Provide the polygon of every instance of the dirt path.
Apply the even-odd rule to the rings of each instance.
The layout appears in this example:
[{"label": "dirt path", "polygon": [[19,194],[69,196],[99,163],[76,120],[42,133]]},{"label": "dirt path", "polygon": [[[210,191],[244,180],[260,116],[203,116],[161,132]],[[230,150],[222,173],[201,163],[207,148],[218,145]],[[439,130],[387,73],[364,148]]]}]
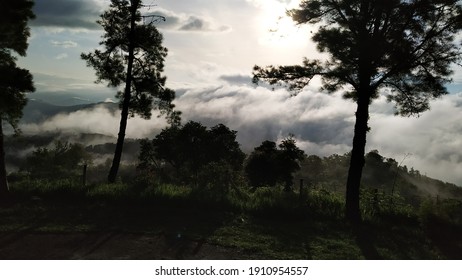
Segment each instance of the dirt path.
[{"label": "dirt path", "polygon": [[162,234],[155,235],[127,233],[102,232],[96,233],[67,233],[9,232],[0,234],[0,259],[23,259],[27,260],[44,259],[60,260],[75,259],[238,259],[243,257],[239,249],[216,246],[200,240],[188,240],[180,236],[170,236]]}]

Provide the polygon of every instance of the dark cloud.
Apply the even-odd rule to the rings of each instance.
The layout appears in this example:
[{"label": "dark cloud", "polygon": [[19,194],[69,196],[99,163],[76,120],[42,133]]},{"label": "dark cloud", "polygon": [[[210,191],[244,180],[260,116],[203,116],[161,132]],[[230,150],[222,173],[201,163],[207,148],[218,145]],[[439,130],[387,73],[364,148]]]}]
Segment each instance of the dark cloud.
[{"label": "dark cloud", "polygon": [[83,28],[86,29],[97,29],[99,26],[96,21],[101,13],[101,7],[95,2],[91,0],[35,0],[34,12],[36,15],[36,19],[31,22],[31,26],[50,27]]},{"label": "dark cloud", "polygon": [[231,27],[224,25],[220,25],[207,18],[195,15],[181,14],[176,13],[168,10],[163,9],[159,9],[154,11],[150,11],[148,14],[150,15],[161,16],[165,18],[165,21],[160,21],[155,24],[160,28],[181,31],[206,32],[225,32],[231,30]]},{"label": "dark cloud", "polygon": [[200,31],[205,29],[209,29],[207,27],[207,22],[202,19],[195,17],[190,17],[186,23],[179,28],[179,30],[190,31]]}]

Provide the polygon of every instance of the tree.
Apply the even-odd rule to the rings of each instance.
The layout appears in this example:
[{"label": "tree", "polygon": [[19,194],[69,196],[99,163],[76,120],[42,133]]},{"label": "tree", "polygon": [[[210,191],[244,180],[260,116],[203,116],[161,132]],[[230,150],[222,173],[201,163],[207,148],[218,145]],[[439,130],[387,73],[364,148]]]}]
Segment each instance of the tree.
[{"label": "tree", "polygon": [[305,156],[306,156],[303,150],[299,149],[296,145],[296,141],[291,134],[290,136],[282,141],[279,145],[280,150],[279,157],[280,166],[279,167],[281,178],[285,184],[285,190],[288,191],[293,183],[293,176],[292,174],[296,171],[300,170],[301,166],[300,167],[300,162],[304,160]]},{"label": "tree", "polygon": [[117,143],[111,168],[108,177],[110,183],[115,182],[122,154],[128,117],[138,115],[146,119],[150,119],[152,109],[159,109],[161,114],[166,114],[169,121],[175,123],[179,121],[179,112],[175,111],[172,102],[175,96],[174,91],[165,87],[166,77],[161,75],[164,69],[164,60],[167,55],[167,49],[162,46],[163,36],[152,23],[156,20],[152,20],[145,24],[146,17],[142,16],[140,10],[143,6],[141,0],[112,0],[109,9],[101,15],[101,19],[96,22],[103,27],[105,32],[99,45],[104,46],[104,50],[97,49],[91,53],[81,55],[82,59],[86,60],[87,64],[96,70],[97,82],[108,81],[108,86],[118,87],[124,83],[124,92],[120,91],[116,94],[120,101],[121,117]]},{"label": "tree", "polygon": [[275,142],[266,140],[260,146],[256,147],[247,160],[245,167],[245,172],[251,186],[255,187],[270,186],[275,186],[277,183],[280,176],[279,176],[277,172],[278,160],[278,151]]},{"label": "tree", "polygon": [[239,144],[236,140],[237,132],[230,129],[223,124],[219,124],[209,129],[200,123],[192,121],[190,121],[184,125],[171,126],[163,130],[152,141],[144,140],[141,145],[140,160],[140,168],[146,170],[153,169],[161,172],[168,165],[176,170],[174,177],[186,180],[188,182],[192,181],[197,182],[198,174],[203,172],[211,163],[225,165],[230,168],[233,173],[241,170],[245,155],[241,150]]},{"label": "tree", "polygon": [[17,0],[15,1],[2,1],[0,5],[2,16],[0,19],[0,197],[3,198],[8,194],[8,183],[6,173],[3,127],[3,121],[7,122],[14,128],[15,132],[19,132],[18,126],[18,122],[22,116],[22,111],[27,101],[25,93],[34,91],[33,78],[28,70],[20,68],[16,65],[16,58],[12,52],[25,57],[28,46],[27,40],[30,35],[28,24],[29,20],[35,17],[32,11],[33,2],[25,0]]},{"label": "tree", "polygon": [[295,140],[291,135],[280,143],[277,150],[276,142],[270,141],[265,141],[259,146],[255,148],[248,158],[245,168],[245,172],[250,183],[253,187],[270,186],[274,186],[279,183],[283,183],[286,191],[290,190],[293,183],[293,173],[300,169],[300,163],[305,157],[305,153],[297,147]]},{"label": "tree", "polygon": [[26,159],[25,166],[23,167],[31,176],[39,178],[68,178],[80,174],[80,167],[90,162],[91,162],[91,156],[81,144],[64,142],[58,140],[54,142],[54,148],[48,148],[44,147],[34,150]]},{"label": "tree", "polygon": [[349,171],[346,187],[346,216],[350,221],[357,222],[361,220],[359,205],[359,191],[364,160],[366,137],[368,130],[369,104],[383,92],[388,95],[388,100],[395,102],[398,114],[408,116],[422,113],[429,108],[429,100],[447,94],[445,84],[451,81],[451,66],[462,58],[460,48],[455,42],[455,36],[462,27],[462,8],[457,0],[305,0],[300,3],[300,7],[287,12],[297,24],[315,24],[319,27],[312,37],[320,52],[330,54],[326,61],[304,59],[303,65],[283,66],[254,67],[254,81],[265,80],[272,84],[285,83],[293,90],[300,90],[309,83],[313,77],[320,75],[323,80],[323,89],[331,93],[341,89],[346,90],[344,95],[357,103],[356,119]]}]

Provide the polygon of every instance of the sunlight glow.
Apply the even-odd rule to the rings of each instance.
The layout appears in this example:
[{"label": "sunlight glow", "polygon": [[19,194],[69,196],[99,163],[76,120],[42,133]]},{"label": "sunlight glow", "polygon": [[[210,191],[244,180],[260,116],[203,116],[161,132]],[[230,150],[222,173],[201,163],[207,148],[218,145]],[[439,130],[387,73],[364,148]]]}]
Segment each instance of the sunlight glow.
[{"label": "sunlight glow", "polygon": [[304,47],[308,44],[309,38],[308,31],[306,26],[298,26],[293,22],[291,18],[286,15],[286,10],[297,7],[299,2],[300,1],[291,1],[288,3],[282,3],[282,1],[274,0],[266,1],[258,6],[261,8],[260,23],[261,35],[259,39],[259,43],[264,46],[279,48],[297,48]]}]

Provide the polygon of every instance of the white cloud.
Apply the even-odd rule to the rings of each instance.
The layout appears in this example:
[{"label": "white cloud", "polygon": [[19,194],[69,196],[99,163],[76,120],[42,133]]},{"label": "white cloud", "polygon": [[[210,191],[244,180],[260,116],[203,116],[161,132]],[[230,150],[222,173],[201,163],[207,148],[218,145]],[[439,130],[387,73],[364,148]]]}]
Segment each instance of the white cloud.
[{"label": "white cloud", "polygon": [[[232,83],[214,87],[193,88],[177,90],[176,108],[182,112],[183,122],[194,120],[210,126],[222,123],[234,130],[238,131],[238,139],[244,150],[249,151],[265,140],[279,140],[294,133],[300,147],[310,154],[325,156],[335,153],[343,154],[351,149],[353,134],[355,104],[336,94],[332,95],[320,93],[312,89],[307,89],[293,97],[283,89],[272,91],[266,88]],[[395,158],[399,163],[407,153],[413,154],[402,163],[416,169],[429,176],[462,185],[462,120],[462,94],[453,94],[437,100],[431,103],[432,109],[418,118],[405,118],[394,116],[392,104],[386,103],[385,98],[380,98],[371,104],[371,117],[369,123],[371,130],[368,136],[366,151],[377,149],[383,156]],[[114,136],[117,134],[120,114],[101,106],[92,110],[80,111],[66,115],[56,116],[39,125],[27,125],[21,129],[25,131],[54,131],[59,130],[101,133]],[[137,138],[152,137],[167,125],[164,119],[143,120],[139,118],[129,119],[126,137]]]},{"label": "white cloud", "polygon": [[[102,134],[116,137],[118,132],[120,119],[120,111],[109,110],[105,105],[99,105],[94,108],[81,110],[67,114],[60,114],[46,120],[42,123],[38,124],[25,124],[20,128],[26,133],[63,132],[81,132]],[[152,137],[153,133],[157,133],[167,125],[166,121],[160,118],[153,118],[150,120],[145,120],[138,117],[129,118],[126,135],[130,138],[139,138]]]},{"label": "white cloud", "polygon": [[378,148],[383,154],[398,159],[403,158],[405,154],[409,153],[412,155],[403,163],[414,167],[427,175],[436,177],[462,185],[462,149],[462,140],[461,136],[462,132],[462,94],[452,94],[436,100],[431,103],[431,110],[425,112],[418,118],[404,118],[382,113],[372,115],[370,123],[372,129],[369,135],[368,147],[372,149]]},{"label": "white cloud", "polygon": [[79,45],[75,42],[70,40],[63,41],[59,41],[53,40],[49,42],[54,46],[56,46],[64,48],[74,48],[78,46]]}]

